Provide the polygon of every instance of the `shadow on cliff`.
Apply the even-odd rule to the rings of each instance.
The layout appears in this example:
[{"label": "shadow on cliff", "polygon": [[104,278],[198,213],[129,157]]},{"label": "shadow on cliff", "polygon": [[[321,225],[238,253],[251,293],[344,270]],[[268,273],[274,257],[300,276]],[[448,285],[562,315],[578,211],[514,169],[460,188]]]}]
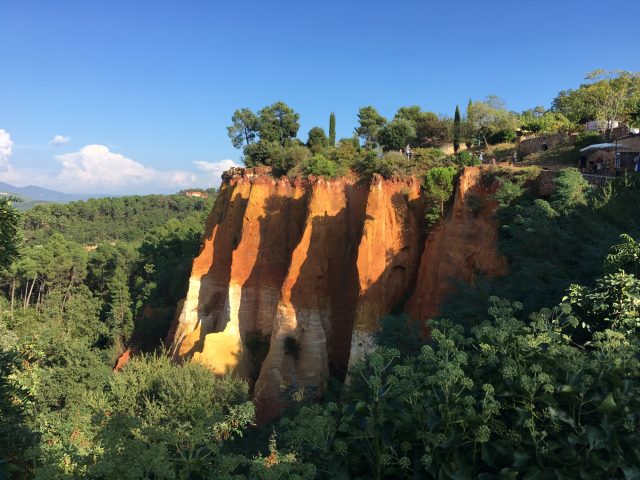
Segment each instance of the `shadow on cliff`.
[{"label": "shadow on cliff", "polygon": [[[410,217],[402,225],[405,247],[394,254],[386,250],[387,266],[365,292],[360,292],[360,278],[357,265],[358,252],[363,236],[369,188],[368,184],[355,185],[348,195],[346,207],[333,216],[318,216],[313,219],[311,236],[306,258],[300,269],[299,275],[291,291],[290,301],[299,322],[297,335],[301,339],[307,332],[305,322],[312,321],[310,312],[317,311],[325,333],[330,375],[340,381],[344,380],[349,362],[356,311],[360,302],[383,302],[377,316],[371,319],[371,324],[378,325],[381,319],[407,300],[411,294],[417,277],[419,260],[424,244],[426,229],[422,199],[409,200],[402,192],[395,192],[390,199],[398,219],[408,213]],[[414,258],[406,251],[415,248]]]},{"label": "shadow on cliff", "polygon": [[256,259],[251,272],[242,286],[239,313],[240,332],[246,356],[239,356],[238,362],[247,361],[248,365],[244,370],[248,375],[252,388],[259,375],[262,364],[268,352],[273,325],[281,295],[281,291],[291,262],[293,252],[303,235],[309,197],[309,191],[298,199],[285,196],[272,195],[266,199],[264,208],[266,215],[258,218],[260,237]]},{"label": "shadow on cliff", "polygon": [[[290,292],[288,302],[296,315],[296,330],[290,333],[286,331],[275,331],[268,349],[276,362],[269,367],[280,371],[284,385],[271,385],[261,392],[255,392],[258,422],[262,424],[278,416],[291,403],[291,395],[303,389],[305,398],[312,398],[322,394],[329,376],[341,382],[345,380],[351,352],[352,339],[359,302],[383,302],[370,324],[378,326],[384,316],[397,309],[410,295],[415,283],[426,230],[421,199],[410,200],[399,192],[393,195],[391,203],[398,212],[409,213],[411,226],[403,234],[418,237],[403,240],[403,244],[412,244],[416,251],[410,256],[404,247],[392,257],[388,257],[387,266],[365,292],[360,292],[360,280],[357,264],[359,247],[363,239],[369,184],[354,187],[348,194],[346,206],[333,215],[317,215],[305,228],[312,228],[305,258]],[[267,372],[263,372],[267,382],[276,380]],[[388,288],[389,292],[382,299],[380,293]]]}]

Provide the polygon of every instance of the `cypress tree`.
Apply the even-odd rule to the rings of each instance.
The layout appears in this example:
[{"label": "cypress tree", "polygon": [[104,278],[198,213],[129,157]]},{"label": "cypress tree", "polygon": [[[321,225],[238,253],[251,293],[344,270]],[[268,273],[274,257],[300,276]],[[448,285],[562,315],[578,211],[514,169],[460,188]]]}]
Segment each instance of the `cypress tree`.
[{"label": "cypress tree", "polygon": [[335,146],[336,139],[335,120],[335,113],[332,112],[330,115],[329,130],[329,145],[331,146]]},{"label": "cypress tree", "polygon": [[471,98],[469,98],[467,109],[467,114],[465,122],[465,135],[464,135],[467,148],[471,148],[473,144],[473,137],[474,135],[472,122],[470,113],[473,105]]},{"label": "cypress tree", "polygon": [[460,146],[461,134],[461,119],[459,107],[457,104],[456,107],[454,116],[453,131],[453,142],[454,152],[458,152]]}]

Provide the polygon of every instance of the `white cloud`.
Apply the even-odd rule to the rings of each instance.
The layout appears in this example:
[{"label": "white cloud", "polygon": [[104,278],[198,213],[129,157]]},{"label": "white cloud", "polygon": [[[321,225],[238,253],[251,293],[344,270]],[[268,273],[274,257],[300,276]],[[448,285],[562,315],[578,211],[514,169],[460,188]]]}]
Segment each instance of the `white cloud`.
[{"label": "white cloud", "polygon": [[220,185],[221,173],[232,167],[240,166],[233,161],[226,159],[219,162],[193,161],[196,171],[176,170],[160,170],[143,164],[118,153],[111,151],[109,147],[97,144],[87,145],[77,151],[54,156],[58,164],[52,168],[43,169],[9,164],[9,157],[12,152],[13,143],[8,132],[0,128],[0,180],[19,186],[33,184],[70,193],[111,193],[115,194],[159,192],[168,193],[191,187],[199,187],[206,188]]},{"label": "white cloud", "polygon": [[5,170],[9,165],[9,157],[11,156],[13,148],[13,142],[9,133],[5,129],[0,129],[0,169]]},{"label": "white cloud", "polygon": [[198,168],[206,173],[206,183],[209,184],[213,183],[214,180],[217,187],[220,183],[220,179],[223,172],[233,167],[239,167],[242,165],[236,164],[233,160],[225,159],[218,162],[194,161],[193,164]]},{"label": "white cloud", "polygon": [[49,143],[50,145],[57,146],[65,144],[69,142],[70,141],[70,137],[66,137],[62,135],[55,135],[51,141]]},{"label": "white cloud", "polygon": [[59,155],[55,157],[61,164],[62,168],[57,177],[58,182],[62,184],[69,190],[88,189],[92,191],[104,190],[110,191],[139,186],[146,186],[157,189],[180,188],[193,185],[197,181],[197,177],[194,173],[183,171],[163,171],[152,168],[130,159],[119,153],[111,152],[107,146],[101,145],[87,145],[78,151]]}]

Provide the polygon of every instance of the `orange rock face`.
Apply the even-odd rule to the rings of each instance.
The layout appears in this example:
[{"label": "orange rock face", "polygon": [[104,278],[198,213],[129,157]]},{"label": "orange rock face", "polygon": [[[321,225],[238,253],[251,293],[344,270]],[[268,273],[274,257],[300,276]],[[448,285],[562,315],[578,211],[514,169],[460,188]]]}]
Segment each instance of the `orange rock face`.
[{"label": "orange rock face", "polygon": [[[473,283],[477,274],[492,277],[505,274],[507,267],[506,260],[502,257],[497,248],[498,226],[494,216],[497,205],[487,197],[495,191],[496,185],[482,185],[482,167],[466,167],[460,177],[454,199],[454,203],[444,219],[430,232],[423,250],[416,286],[406,308],[412,319],[425,320],[436,316],[443,300],[455,290],[455,282]],[[469,199],[474,195],[482,207],[474,212],[469,205]]]},{"label": "orange rock face", "polygon": [[373,347],[372,335],[379,327],[380,319],[411,297],[407,309],[416,320],[435,313],[443,297],[452,291],[448,277],[472,282],[475,269],[490,275],[503,273],[505,265],[496,249],[496,225],[491,219],[491,204],[475,217],[465,205],[465,195],[470,191],[486,195],[479,182],[480,170],[467,168],[461,179],[452,212],[427,239],[422,195],[419,179],[387,180],[375,176],[370,183],[347,178],[332,181],[309,179],[290,181],[241,171],[225,182],[208,219],[202,253],[194,260],[188,293],[169,335],[175,357],[198,360],[220,375],[232,371],[248,379],[253,385],[259,420],[275,417],[294,395],[315,396],[322,394],[331,375],[344,379],[347,368]]}]

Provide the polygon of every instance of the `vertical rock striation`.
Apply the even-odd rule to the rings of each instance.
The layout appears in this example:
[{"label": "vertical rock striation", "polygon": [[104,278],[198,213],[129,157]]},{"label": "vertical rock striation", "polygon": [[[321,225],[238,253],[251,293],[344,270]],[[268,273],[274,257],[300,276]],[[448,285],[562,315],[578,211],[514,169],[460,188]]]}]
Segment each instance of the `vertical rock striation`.
[{"label": "vertical rock striation", "polygon": [[[497,184],[485,185],[482,180],[483,167],[466,167],[460,176],[452,207],[442,221],[430,232],[423,250],[416,286],[406,308],[411,318],[418,320],[426,320],[438,314],[439,307],[445,298],[455,291],[455,283],[460,282],[472,284],[478,273],[487,277],[493,277],[505,274],[507,268],[506,259],[498,252],[498,224],[494,217],[497,204],[489,196],[496,191]],[[469,197],[475,197],[475,202],[480,208],[472,209],[469,205]]]},{"label": "vertical rock striation", "polygon": [[321,179],[278,179],[247,169],[226,180],[207,221],[202,251],[194,262],[188,293],[169,335],[175,359],[193,358],[220,374],[233,371],[252,382],[260,421],[277,415],[294,394],[312,396],[322,394],[331,375],[344,379],[347,368],[373,347],[373,336],[382,318],[411,298],[406,307],[413,318],[420,319],[433,315],[444,297],[453,290],[449,278],[472,282],[475,270],[491,275],[503,273],[505,265],[496,248],[497,227],[491,218],[493,205],[488,202],[480,213],[474,216],[464,204],[468,192],[486,196],[490,192],[480,184],[480,169],[467,168],[461,177],[453,208],[437,229],[426,238],[423,196],[418,179],[385,180],[375,175],[371,182],[346,178],[329,181]]}]

